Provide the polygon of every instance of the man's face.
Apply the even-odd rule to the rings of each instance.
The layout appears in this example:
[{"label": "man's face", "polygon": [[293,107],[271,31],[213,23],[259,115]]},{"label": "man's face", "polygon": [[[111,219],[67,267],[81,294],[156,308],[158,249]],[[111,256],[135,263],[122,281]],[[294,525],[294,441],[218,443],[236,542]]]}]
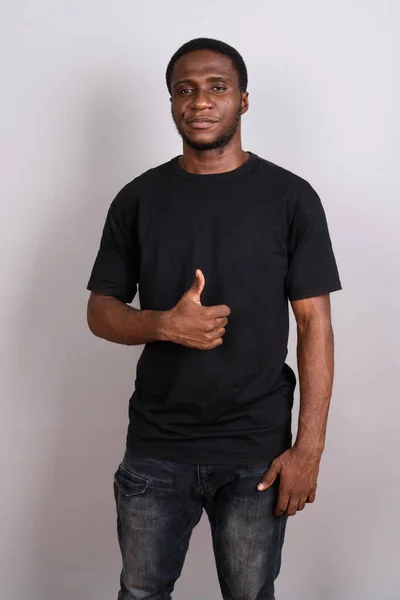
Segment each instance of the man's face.
[{"label": "man's face", "polygon": [[220,53],[207,50],[199,50],[182,56],[174,65],[171,80],[171,107],[173,119],[179,133],[188,146],[198,150],[208,150],[225,147],[238,131],[241,115],[248,109],[247,92],[240,93],[237,73],[230,59]]}]

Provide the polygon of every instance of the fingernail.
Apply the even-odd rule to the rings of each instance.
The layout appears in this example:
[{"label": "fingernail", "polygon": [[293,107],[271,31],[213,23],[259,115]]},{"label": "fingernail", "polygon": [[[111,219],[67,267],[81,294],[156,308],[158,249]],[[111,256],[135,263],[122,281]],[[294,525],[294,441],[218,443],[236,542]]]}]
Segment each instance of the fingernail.
[{"label": "fingernail", "polygon": [[264,489],[264,485],[261,483],[259,484],[258,484],[257,488],[258,490],[262,490]]}]

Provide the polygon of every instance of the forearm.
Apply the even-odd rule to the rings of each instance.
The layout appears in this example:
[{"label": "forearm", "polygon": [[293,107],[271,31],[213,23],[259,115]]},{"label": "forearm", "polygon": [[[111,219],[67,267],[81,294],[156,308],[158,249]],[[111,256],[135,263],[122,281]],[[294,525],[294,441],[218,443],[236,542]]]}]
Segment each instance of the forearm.
[{"label": "forearm", "polygon": [[306,451],[322,453],[325,445],[326,428],[332,389],[334,369],[334,340],[332,326],[329,320],[316,317],[310,319],[304,324],[298,326],[298,335],[297,354],[300,389],[300,406],[297,436],[295,446]]},{"label": "forearm", "polygon": [[87,316],[88,325],[92,333],[98,337],[117,343],[127,345],[138,345],[155,341],[165,341],[167,337],[166,331],[164,325],[166,312],[162,311],[144,310],[139,310],[129,306],[115,298],[106,296],[92,295],[88,303]]}]

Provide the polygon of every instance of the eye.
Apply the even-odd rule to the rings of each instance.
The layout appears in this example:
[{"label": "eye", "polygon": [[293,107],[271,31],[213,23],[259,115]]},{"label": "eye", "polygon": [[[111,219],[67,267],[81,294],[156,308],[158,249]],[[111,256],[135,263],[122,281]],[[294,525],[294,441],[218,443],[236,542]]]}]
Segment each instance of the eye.
[{"label": "eye", "polygon": [[220,91],[226,90],[226,87],[222,86],[220,86],[216,85],[215,87],[214,85],[212,89],[218,89],[216,90]]},{"label": "eye", "polygon": [[180,96],[181,95],[187,95],[183,93],[185,92],[190,91],[192,90],[189,88],[185,88],[179,91]]}]

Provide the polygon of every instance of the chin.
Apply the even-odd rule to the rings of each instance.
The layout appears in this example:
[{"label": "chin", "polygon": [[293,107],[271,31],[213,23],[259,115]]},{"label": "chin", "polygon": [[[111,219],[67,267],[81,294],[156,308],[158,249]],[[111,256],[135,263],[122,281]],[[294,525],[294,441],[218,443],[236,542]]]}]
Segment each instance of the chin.
[{"label": "chin", "polygon": [[194,136],[184,136],[183,138],[187,145],[192,148],[198,150],[211,150],[215,149],[220,148],[225,145],[226,142],[220,138],[213,136],[199,135]]},{"label": "chin", "polygon": [[207,144],[205,145],[211,144],[216,142],[218,138],[214,136],[200,135],[191,135],[186,137],[193,143],[198,144]]}]

